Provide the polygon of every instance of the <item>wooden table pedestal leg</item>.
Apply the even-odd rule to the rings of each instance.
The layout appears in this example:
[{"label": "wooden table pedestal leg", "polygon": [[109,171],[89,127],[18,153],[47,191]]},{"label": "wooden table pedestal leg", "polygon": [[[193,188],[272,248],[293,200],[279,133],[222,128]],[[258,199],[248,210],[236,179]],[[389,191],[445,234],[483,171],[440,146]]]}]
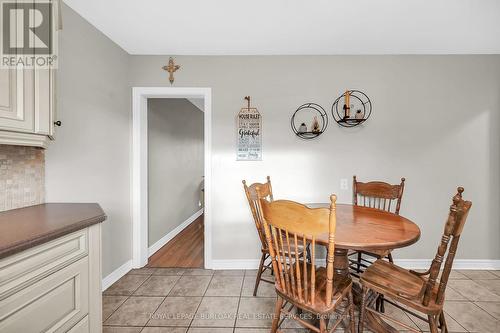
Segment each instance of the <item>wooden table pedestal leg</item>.
[{"label": "wooden table pedestal leg", "polygon": [[[346,278],[351,279],[349,272],[348,249],[335,248],[334,257],[334,281],[340,281]],[[367,311],[366,314],[365,327],[369,329],[370,331],[379,333],[380,332],[384,332],[397,333],[396,329],[384,322],[379,317],[372,313]],[[357,282],[353,282],[353,288],[352,288],[354,299],[355,304],[359,307],[361,303],[361,285]],[[374,299],[377,295],[372,295],[368,298]]]}]

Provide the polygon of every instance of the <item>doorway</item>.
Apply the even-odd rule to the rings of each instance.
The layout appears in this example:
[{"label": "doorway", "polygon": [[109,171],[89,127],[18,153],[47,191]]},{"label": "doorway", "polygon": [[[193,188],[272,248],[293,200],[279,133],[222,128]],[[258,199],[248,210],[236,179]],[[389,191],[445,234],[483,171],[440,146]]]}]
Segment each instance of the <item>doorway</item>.
[{"label": "doorway", "polygon": [[148,267],[166,268],[168,267],[203,268],[203,157],[203,99],[173,98],[149,98],[147,102],[148,106],[148,250],[149,259]]},{"label": "doorway", "polygon": [[[133,168],[132,172],[133,248],[133,267],[138,268],[147,266],[162,265],[154,267],[198,267],[211,268],[211,216],[210,201],[211,161],[210,157],[211,139],[211,88],[206,88],[133,87]],[[178,104],[193,108],[197,107],[203,119],[203,163],[202,174],[192,181],[199,181],[197,206],[195,210],[192,205],[175,216],[167,217],[160,215],[166,212],[150,211],[151,204],[161,208],[161,200],[157,199],[162,196],[165,202],[176,205],[172,202],[187,194],[178,191],[170,196],[156,192],[152,193],[149,184],[149,176],[156,177],[161,184],[157,184],[155,191],[162,191],[168,179],[162,179],[161,170],[149,167],[151,160],[149,142],[157,142],[159,138],[150,136],[148,125],[148,117],[155,117],[153,132],[158,133],[157,123],[163,120],[155,113],[150,113],[149,105],[155,104],[161,113],[161,103],[172,105]],[[168,127],[173,131],[183,135],[182,130],[186,124],[178,120],[178,124]],[[176,156],[162,156],[161,152],[152,152],[165,161],[175,160]],[[162,224],[150,230],[150,222],[167,221],[168,226]],[[193,202],[193,186],[192,182],[182,188],[189,188],[189,196]],[[190,258],[180,262],[172,259],[185,256]],[[165,167],[165,171],[172,181],[172,171]],[[172,204],[167,212],[172,213]],[[166,125],[170,119],[164,119]],[[184,179],[189,180],[188,176],[184,175]],[[179,151],[174,155],[179,156]],[[191,127],[190,131],[196,130]]]}]

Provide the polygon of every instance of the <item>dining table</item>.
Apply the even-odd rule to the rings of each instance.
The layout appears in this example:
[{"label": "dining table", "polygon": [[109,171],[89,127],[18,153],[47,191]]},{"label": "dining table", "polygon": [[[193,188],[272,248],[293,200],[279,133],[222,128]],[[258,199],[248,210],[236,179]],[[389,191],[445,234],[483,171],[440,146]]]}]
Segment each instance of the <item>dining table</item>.
[{"label": "dining table", "polygon": [[[350,250],[362,251],[379,250],[392,250],[405,247],[416,243],[420,237],[420,229],[414,222],[400,215],[378,209],[348,204],[336,204],[336,221],[334,263],[334,280],[341,281],[345,279],[350,279],[348,254]],[[371,312],[367,312],[366,324],[372,332],[398,332],[393,327]],[[329,233],[316,236],[316,241],[318,245],[328,246]],[[358,282],[353,282],[353,291],[358,304],[361,298],[361,288]],[[306,205],[311,208],[329,207],[331,203],[311,203]],[[372,294],[372,298],[377,296]]]}]

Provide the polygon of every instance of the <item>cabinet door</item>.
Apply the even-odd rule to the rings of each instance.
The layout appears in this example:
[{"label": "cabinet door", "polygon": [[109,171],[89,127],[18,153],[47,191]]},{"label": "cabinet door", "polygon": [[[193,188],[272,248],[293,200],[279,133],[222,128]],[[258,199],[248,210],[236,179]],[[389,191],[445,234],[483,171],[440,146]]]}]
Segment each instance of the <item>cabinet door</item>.
[{"label": "cabinet door", "polygon": [[53,95],[54,91],[54,69],[37,68],[34,73],[34,103],[35,125],[35,133],[44,135],[53,136],[54,120],[53,110],[54,108],[54,99]]},{"label": "cabinet door", "polygon": [[[78,323],[66,333],[90,333],[89,320],[88,316],[86,316]],[[93,333],[98,333],[96,332],[90,332]]]},{"label": "cabinet door", "polygon": [[88,314],[89,292],[89,279],[88,258],[86,257],[58,271],[4,299],[0,299],[0,332],[33,333],[46,332],[61,333],[66,332]]},{"label": "cabinet door", "polygon": [[21,65],[16,69],[0,69],[0,130],[27,132],[33,132],[34,128],[34,105],[33,92],[34,94],[33,70],[24,70]]}]

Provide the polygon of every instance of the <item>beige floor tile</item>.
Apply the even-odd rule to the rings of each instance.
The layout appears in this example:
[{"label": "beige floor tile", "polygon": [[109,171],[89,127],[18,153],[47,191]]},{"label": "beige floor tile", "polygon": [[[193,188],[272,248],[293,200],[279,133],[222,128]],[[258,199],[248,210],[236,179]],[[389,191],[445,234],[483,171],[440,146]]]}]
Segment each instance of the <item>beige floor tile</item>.
[{"label": "beige floor tile", "polygon": [[210,283],[206,292],[205,296],[240,296],[242,287],[243,280],[243,276],[233,276],[215,275],[212,279]]},{"label": "beige floor tile", "polygon": [[210,276],[214,274],[214,272],[213,270],[201,269],[186,269],[184,273],[184,275],[190,275],[188,276],[197,275],[206,275]]},{"label": "beige floor tile", "polygon": [[489,271],[489,272],[495,275],[499,278],[500,278],[500,270],[493,270]]},{"label": "beige floor tile", "polygon": [[188,333],[231,333],[233,332],[233,328],[197,328],[191,327],[190,329],[189,327]]},{"label": "beige floor tile", "polygon": [[215,271],[214,275],[217,276],[221,275],[224,276],[244,276],[245,274],[245,270],[215,270]]},{"label": "beige floor tile", "polygon": [[154,275],[183,275],[186,270],[187,269],[179,268],[157,268],[153,274]]},{"label": "beige floor tile", "polygon": [[175,284],[180,278],[180,276],[151,276],[134,292],[134,296],[167,296]]},{"label": "beige floor tile", "polygon": [[[250,276],[255,277],[257,274],[257,270],[246,270],[245,272],[245,276]],[[271,270],[265,270],[262,275],[268,278],[274,279],[274,277],[271,273]]]},{"label": "beige floor tile", "polygon": [[[467,332],[467,330],[463,327],[449,315],[450,314],[445,313],[445,317],[449,333],[450,332]],[[429,324],[415,317],[410,315],[411,319],[417,324],[418,328],[424,332],[430,332],[430,329]],[[426,315],[422,314],[420,314],[421,316],[426,317]]]},{"label": "beige floor tile", "polygon": [[473,301],[495,301],[500,302],[500,297],[481,285],[472,280],[450,280],[448,283],[450,287],[464,296]]},{"label": "beige floor tile", "polygon": [[236,323],[236,327],[245,327],[266,328],[270,327],[272,323],[272,319],[274,315],[274,309],[276,301],[276,298],[243,297],[242,297],[240,301],[238,315]]},{"label": "beige floor tile", "polygon": [[203,296],[213,276],[182,276],[177,282],[170,292],[169,296]]},{"label": "beige floor tile", "polygon": [[500,302],[475,302],[476,306],[477,305],[494,317],[499,320],[500,320]]},{"label": "beige floor tile", "polygon": [[173,297],[169,296],[163,301],[147,324],[147,326],[173,326],[188,327],[192,320],[201,301],[202,297]]},{"label": "beige floor tile", "polygon": [[448,301],[468,301],[468,299],[464,296],[448,285],[446,289],[445,296],[445,300]]},{"label": "beige floor tile", "polygon": [[148,279],[149,275],[137,275],[127,274],[116,282],[114,284],[104,291],[104,295],[132,295],[139,287],[142,283]]},{"label": "beige floor tile", "polygon": [[119,327],[103,326],[103,333],[140,333],[142,328],[143,327]]},{"label": "beige floor tile", "polygon": [[156,270],[156,268],[143,267],[143,268],[137,269],[133,269],[127,274],[140,275],[152,275]]},{"label": "beige floor tile", "polygon": [[465,275],[456,270],[453,270],[450,272],[449,279],[470,279]]},{"label": "beige floor tile", "polygon": [[468,277],[469,278],[474,280],[479,279],[498,279],[498,276],[488,271],[484,270],[458,270],[458,272]]},{"label": "beige floor tile", "polygon": [[[261,281],[257,293],[257,297],[270,297],[275,298],[276,296],[275,288],[274,284],[269,283]],[[242,296],[249,296],[247,297],[253,296],[253,292],[255,284],[256,276],[245,276],[243,286],[242,292]]]},{"label": "beige floor tile", "polygon": [[500,279],[492,280],[478,280],[478,279],[473,281],[484,287],[493,293],[499,296],[500,296]]},{"label": "beige floor tile", "polygon": [[128,326],[144,326],[161,303],[163,299],[162,297],[138,297],[132,296],[125,301],[105,322],[105,325]]},{"label": "beige floor tile", "polygon": [[103,322],[121,305],[124,303],[128,296],[103,296],[102,299],[102,308],[103,306],[102,318]]},{"label": "beige floor tile", "polygon": [[[418,328],[418,327],[410,318],[404,311],[388,303],[385,303],[385,314],[413,328]],[[383,320],[385,321],[390,325],[395,327],[396,329],[400,330],[404,330],[404,328],[395,324],[394,324],[389,321]]]},{"label": "beige floor tile", "polygon": [[[265,329],[245,328],[235,328],[235,329],[234,333],[269,333],[269,329]],[[309,330],[301,328],[282,328],[279,330],[283,333],[307,333],[310,331]]]},{"label": "beige floor tile", "polygon": [[199,307],[194,320],[191,324],[192,327],[234,327],[235,320],[239,299],[238,297],[204,297]]},{"label": "beige floor tile", "polygon": [[188,329],[187,327],[146,327],[140,332],[143,333],[186,333]]},{"label": "beige floor tile", "polygon": [[[297,321],[291,318],[287,317],[288,318],[285,318],[280,327],[284,329],[285,328],[298,328],[302,327]],[[304,313],[302,317],[302,319],[304,319],[308,321],[309,318],[307,313]]]},{"label": "beige floor tile", "polygon": [[500,328],[498,320],[476,305],[471,302],[445,302],[445,311],[467,330],[472,332],[491,333],[498,333]]}]

